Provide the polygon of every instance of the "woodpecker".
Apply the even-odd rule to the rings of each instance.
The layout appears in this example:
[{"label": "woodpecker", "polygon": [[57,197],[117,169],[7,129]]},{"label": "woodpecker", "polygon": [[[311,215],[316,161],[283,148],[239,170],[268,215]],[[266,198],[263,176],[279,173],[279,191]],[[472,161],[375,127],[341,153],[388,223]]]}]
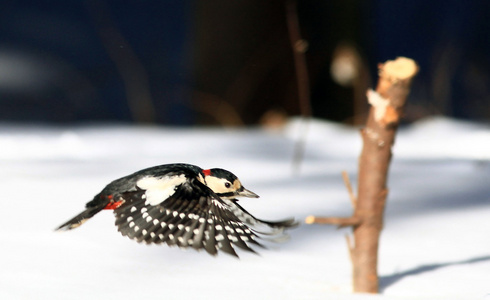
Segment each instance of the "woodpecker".
[{"label": "woodpecker", "polygon": [[236,197],[258,198],[258,195],[244,188],[240,181],[233,173],[219,168],[205,169],[189,164],[178,163],[162,165],[144,169],[111,182],[87,204],[85,210],[57,228],[56,230],[70,230],[78,227],[102,210],[113,210],[116,218],[115,224],[122,235],[141,243],[154,244],[165,244],[182,248],[205,249],[209,254],[215,255],[220,251],[239,257],[233,246],[255,253],[251,245],[264,247],[258,239],[266,239],[274,241],[281,241],[288,237],[284,231],[297,225],[293,218],[275,222],[262,220],[255,217],[238,204]]}]

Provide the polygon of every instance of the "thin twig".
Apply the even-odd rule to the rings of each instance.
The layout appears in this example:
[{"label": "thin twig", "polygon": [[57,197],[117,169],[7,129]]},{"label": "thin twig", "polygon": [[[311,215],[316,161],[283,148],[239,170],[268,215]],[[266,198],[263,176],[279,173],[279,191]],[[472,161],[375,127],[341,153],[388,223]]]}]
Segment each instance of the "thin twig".
[{"label": "thin twig", "polygon": [[310,224],[325,224],[338,225],[339,227],[354,226],[360,224],[361,220],[360,218],[355,216],[347,217],[323,217],[309,216],[305,219],[305,223]]},{"label": "thin twig", "polygon": [[301,165],[302,162],[305,155],[306,149],[307,132],[308,132],[310,118],[308,117],[300,120],[299,129],[300,134],[295,143],[294,147],[292,167],[293,171],[294,174],[299,173]]},{"label": "thin twig", "polygon": [[355,209],[357,204],[357,199],[354,193],[347,171],[343,171],[342,174],[343,179],[349,195],[351,202],[353,208]]},{"label": "thin twig", "polygon": [[286,4],[286,16],[290,42],[293,54],[298,90],[298,97],[302,119],[302,126],[300,127],[301,133],[295,145],[293,157],[293,171],[298,172],[299,168],[304,156],[307,132],[309,120],[311,116],[310,89],[309,79],[305,55],[308,44],[305,40],[301,38],[299,22],[298,18],[296,1],[290,0]]},{"label": "thin twig", "polygon": [[354,247],[353,243],[352,238],[349,234],[346,234],[345,237],[348,248],[350,259],[352,264],[353,260],[353,255]]},{"label": "thin twig", "polygon": [[305,117],[311,116],[310,90],[309,83],[309,78],[306,61],[305,54],[309,45],[306,40],[302,39],[300,32],[300,28],[297,13],[297,8],[296,1],[292,0],[287,1],[286,8],[287,13],[286,15],[290,42],[293,53],[298,89],[298,95],[301,113]]}]

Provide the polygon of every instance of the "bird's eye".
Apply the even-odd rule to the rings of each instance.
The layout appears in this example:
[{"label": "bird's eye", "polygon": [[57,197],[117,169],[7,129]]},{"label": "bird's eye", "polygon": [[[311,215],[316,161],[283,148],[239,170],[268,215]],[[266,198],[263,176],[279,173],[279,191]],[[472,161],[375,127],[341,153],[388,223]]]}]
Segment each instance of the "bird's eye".
[{"label": "bird's eye", "polygon": [[231,183],[230,182],[226,182],[225,185],[226,188],[230,188],[231,187]]}]

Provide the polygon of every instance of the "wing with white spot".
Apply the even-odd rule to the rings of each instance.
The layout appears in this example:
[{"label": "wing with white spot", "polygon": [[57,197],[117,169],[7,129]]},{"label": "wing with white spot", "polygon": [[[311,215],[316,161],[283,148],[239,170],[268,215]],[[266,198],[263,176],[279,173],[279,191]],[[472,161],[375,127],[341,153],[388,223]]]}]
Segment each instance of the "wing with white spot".
[{"label": "wing with white spot", "polygon": [[[139,242],[160,244],[165,243],[170,246],[176,246],[184,248],[204,249],[212,255],[216,255],[218,251],[222,251],[237,256],[233,245],[248,251],[255,252],[250,246],[252,244],[261,246],[257,241],[258,235],[235,216],[229,206],[215,195],[209,196],[208,191],[199,194],[195,189],[193,193],[186,193],[185,187],[179,187],[169,198],[157,202],[155,198],[148,202],[148,190],[140,190],[123,194],[124,204],[115,210],[117,227],[119,231],[124,235]],[[195,196],[190,198],[191,194]]]},{"label": "wing with white spot", "polygon": [[136,182],[136,186],[140,189],[145,190],[145,196],[146,202],[152,205],[156,205],[159,204],[173,195],[177,191],[178,187],[187,182],[187,178],[185,174],[175,175],[167,175],[159,177],[149,176],[143,177]]}]

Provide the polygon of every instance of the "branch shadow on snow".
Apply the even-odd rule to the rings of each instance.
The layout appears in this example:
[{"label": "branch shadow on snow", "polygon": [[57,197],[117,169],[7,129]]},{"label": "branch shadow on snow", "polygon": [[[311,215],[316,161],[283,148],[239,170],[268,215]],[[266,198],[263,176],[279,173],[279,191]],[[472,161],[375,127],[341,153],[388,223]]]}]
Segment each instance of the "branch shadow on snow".
[{"label": "branch shadow on snow", "polygon": [[393,275],[379,276],[380,292],[384,292],[385,289],[408,276],[420,275],[418,274],[434,271],[438,269],[451,266],[458,265],[472,264],[481,262],[490,261],[490,255],[487,256],[482,256],[459,261],[442,263],[432,264],[419,266],[402,272],[398,272]]}]

